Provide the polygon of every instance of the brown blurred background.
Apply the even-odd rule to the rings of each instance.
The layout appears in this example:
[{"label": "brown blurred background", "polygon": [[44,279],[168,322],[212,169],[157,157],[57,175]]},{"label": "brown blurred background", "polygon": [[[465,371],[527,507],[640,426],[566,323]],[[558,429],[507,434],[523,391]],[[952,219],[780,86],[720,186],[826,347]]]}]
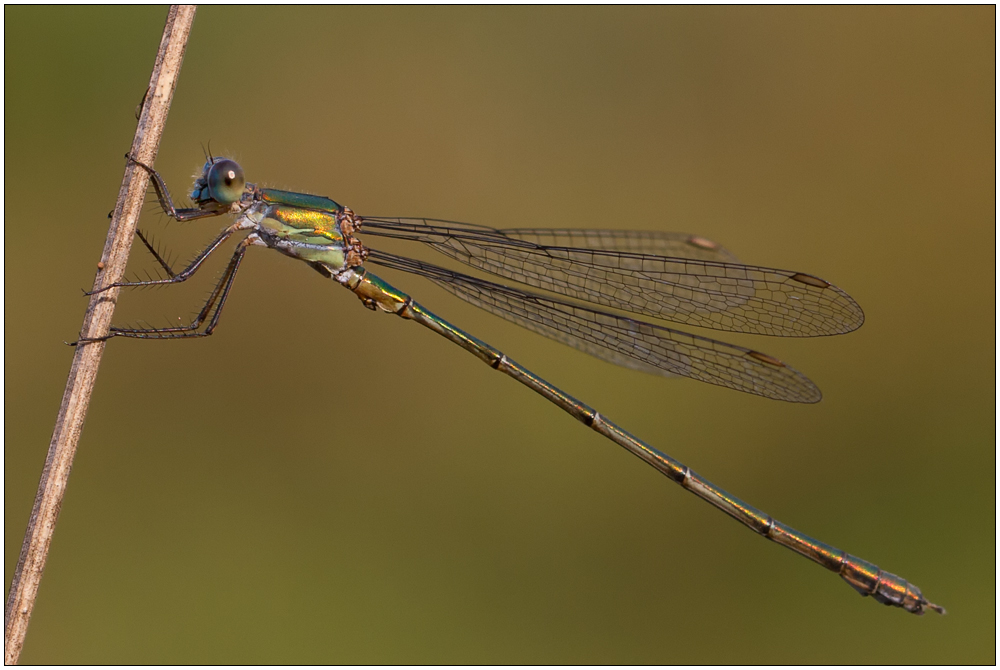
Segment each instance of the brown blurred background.
[{"label": "brown blurred background", "polygon": [[[179,196],[203,161],[203,145],[241,161],[251,182],[327,195],[363,214],[431,216],[505,227],[610,227],[690,231],[722,242],[747,262],[814,273],[848,290],[866,310],[867,323],[849,336],[807,340],[723,337],[779,357],[811,376],[826,395],[815,407],[782,404],[686,380],[665,380],[615,368],[478,311],[418,278],[385,273],[399,287],[734,493],[791,525],[912,580],[950,614],[917,618],[857,596],[839,578],[746,530],[526,390],[425,329],[363,309],[351,294],[281,255],[251,249],[215,337],[187,342],[113,341],[106,353],[22,659],[30,663],[995,663],[994,8],[394,8],[200,9],[156,165]],[[7,8],[5,12],[5,392],[5,584],[9,586],[72,354],[62,341],[75,339],[93,277],[165,15],[164,8]],[[207,271],[188,287],[123,293],[116,322],[186,320],[212,282]],[[141,224],[184,260],[212,238],[223,222],[170,223],[151,206]],[[135,247],[130,269],[152,268],[149,255]]]}]

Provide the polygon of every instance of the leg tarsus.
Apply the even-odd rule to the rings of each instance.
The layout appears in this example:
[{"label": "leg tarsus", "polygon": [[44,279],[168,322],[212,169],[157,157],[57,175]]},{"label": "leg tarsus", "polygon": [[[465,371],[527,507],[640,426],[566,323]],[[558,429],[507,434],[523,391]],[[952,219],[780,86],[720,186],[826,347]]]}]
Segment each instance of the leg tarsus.
[{"label": "leg tarsus", "polygon": [[116,336],[118,333],[112,332],[107,335],[102,337],[88,338],[82,337],[75,341],[71,342],[64,342],[64,344],[74,347],[83,344],[87,344],[95,342],[104,342]]}]

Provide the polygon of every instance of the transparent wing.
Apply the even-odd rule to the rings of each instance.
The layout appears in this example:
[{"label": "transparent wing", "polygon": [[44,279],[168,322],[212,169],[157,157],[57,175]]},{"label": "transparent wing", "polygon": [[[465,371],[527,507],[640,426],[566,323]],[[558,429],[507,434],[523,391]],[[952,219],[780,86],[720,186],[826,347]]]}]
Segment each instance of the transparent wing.
[{"label": "transparent wing", "polygon": [[[364,217],[364,231],[369,234],[415,240],[469,266],[523,284],[587,302],[690,325],[726,331],[796,337],[829,335],[853,331],[863,323],[864,315],[859,305],[844,291],[824,280],[804,273],[730,263],[731,254],[711,242],[691,235],[603,231],[516,229],[505,230],[438,220]],[[673,256],[629,250],[651,248]],[[563,246],[564,241],[586,246]]]},{"label": "transparent wing", "polygon": [[515,289],[419,261],[372,250],[369,262],[422,276],[462,299],[523,327],[607,361],[642,371],[678,375],[769,398],[793,402],[814,403],[821,399],[821,392],[807,377],[776,359],[749,349],[592,309],[554,298]]},{"label": "transparent wing", "polygon": [[717,243],[699,236],[685,233],[653,231],[593,230],[575,229],[502,229],[498,231],[508,238],[530,242],[540,246],[577,248],[647,254],[728,263],[739,263],[737,257]]}]

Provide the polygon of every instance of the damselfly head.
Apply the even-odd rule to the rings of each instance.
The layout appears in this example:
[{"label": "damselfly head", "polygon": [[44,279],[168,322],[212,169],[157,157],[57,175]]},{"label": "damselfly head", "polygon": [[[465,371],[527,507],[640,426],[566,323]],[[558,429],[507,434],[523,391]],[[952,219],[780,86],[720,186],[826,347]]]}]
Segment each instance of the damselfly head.
[{"label": "damselfly head", "polygon": [[191,193],[191,198],[202,208],[210,207],[215,203],[227,207],[240,200],[246,185],[244,173],[240,165],[231,159],[218,157],[210,157],[206,162],[201,175],[196,180]]}]

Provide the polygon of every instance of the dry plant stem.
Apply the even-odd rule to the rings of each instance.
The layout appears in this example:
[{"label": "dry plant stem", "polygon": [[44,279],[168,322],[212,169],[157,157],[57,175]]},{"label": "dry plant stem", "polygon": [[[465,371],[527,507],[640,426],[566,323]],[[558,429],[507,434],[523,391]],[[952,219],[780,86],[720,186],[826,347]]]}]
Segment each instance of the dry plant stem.
[{"label": "dry plant stem", "polygon": [[[21,651],[82,429],[105,343],[93,342],[77,346],[51,440],[45,464],[5,607],[5,664],[16,664]],[[130,152],[138,160],[148,165],[154,163],[195,13],[195,6],[171,6]],[[147,172],[128,161],[93,288],[122,280],[138,218],[144,201],[148,180]],[[84,317],[81,337],[99,337],[108,333],[119,289],[112,290],[92,296]]]}]

